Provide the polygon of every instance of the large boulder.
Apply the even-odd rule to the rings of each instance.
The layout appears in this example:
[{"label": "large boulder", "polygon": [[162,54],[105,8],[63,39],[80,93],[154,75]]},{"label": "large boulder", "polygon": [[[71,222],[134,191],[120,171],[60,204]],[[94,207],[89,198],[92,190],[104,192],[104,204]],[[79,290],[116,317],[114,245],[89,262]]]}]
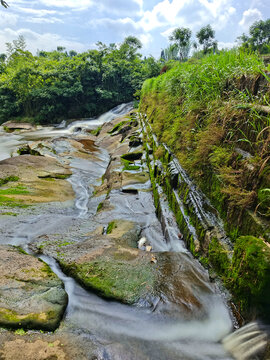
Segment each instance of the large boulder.
[{"label": "large boulder", "polygon": [[0,245],[0,252],[0,326],[11,328],[20,328],[50,330],[54,330],[58,327],[67,304],[67,295],[63,287],[63,283],[50,269],[48,265],[34,257],[26,254],[16,248],[10,246]]}]

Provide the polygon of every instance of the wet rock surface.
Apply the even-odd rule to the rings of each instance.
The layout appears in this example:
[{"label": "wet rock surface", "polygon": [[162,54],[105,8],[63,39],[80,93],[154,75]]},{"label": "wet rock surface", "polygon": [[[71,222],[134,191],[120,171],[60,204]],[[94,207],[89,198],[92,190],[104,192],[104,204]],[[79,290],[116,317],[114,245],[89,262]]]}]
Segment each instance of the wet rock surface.
[{"label": "wet rock surface", "polygon": [[[77,133],[68,133],[67,129],[61,135],[52,129],[53,137],[47,139],[47,133],[42,130],[42,136],[32,133],[23,138],[29,142],[30,150],[39,152],[38,156],[24,155],[4,161],[5,176],[16,176],[21,179],[7,184],[7,187],[22,184],[30,194],[18,194],[35,198],[37,203],[44,200],[44,204],[28,209],[22,209],[16,218],[9,219],[10,228],[8,228],[8,215],[1,218],[0,243],[27,244],[28,249],[48,263],[55,274],[64,281],[69,297],[69,302],[64,318],[55,334],[40,334],[0,332],[0,359],[20,358],[25,359],[113,359],[118,360],[167,359],[176,360],[180,358],[187,360],[203,357],[208,360],[208,349],[199,349],[194,357],[193,341],[199,337],[202,344],[201,327],[205,330],[207,342],[215,347],[212,358],[219,359],[228,359],[221,348],[220,344],[216,344],[230,328],[230,321],[223,303],[215,300],[215,292],[206,272],[186,251],[175,231],[170,230],[170,236],[163,235],[167,230],[160,223],[156,215],[149,176],[142,145],[142,135],[137,119],[129,115],[104,124],[95,136],[85,134],[81,125],[77,123]],[[144,236],[147,240],[148,251],[138,250],[138,241]],[[212,334],[213,321],[221,321],[220,330]],[[211,303],[218,303],[215,319],[211,314]],[[75,198],[65,207],[59,207],[59,201]],[[173,228],[176,220],[169,216],[166,223]],[[38,184],[47,184],[47,193],[43,193]],[[46,281],[38,278],[36,288]],[[52,197],[50,183],[56,192]],[[176,246],[169,242],[174,238]],[[62,282],[54,275],[58,284]],[[39,265],[44,264],[33,258]],[[23,167],[27,170],[24,176]]]},{"label": "wet rock surface", "polygon": [[15,328],[24,328],[50,330],[54,330],[59,324],[67,304],[67,295],[64,290],[62,281],[51,271],[47,264],[40,261],[34,257],[23,253],[20,250],[10,246],[1,245],[0,248],[0,256],[1,260],[0,265],[0,326]]},{"label": "wet rock surface", "polygon": [[10,131],[11,132],[17,130],[23,130],[28,131],[33,130],[37,127],[29,123],[18,123],[10,121],[7,122],[3,123],[2,125],[6,131]]},{"label": "wet rock surface", "polygon": [[[64,201],[72,199],[74,195],[71,184],[64,180],[72,174],[68,166],[64,166],[59,163],[57,159],[48,157],[28,155],[20,155],[22,156],[13,157],[0,162],[0,171],[2,179],[13,178],[12,182],[8,182],[1,187],[1,190],[7,190],[2,194],[11,202],[26,204],[30,204],[43,202]],[[11,189],[19,190],[18,192]],[[12,203],[8,204],[12,207]],[[18,186],[23,187],[18,189]]]},{"label": "wet rock surface", "polygon": [[93,342],[82,339],[75,334],[62,333],[50,334],[44,334],[36,332],[26,332],[22,330],[18,331],[18,333],[13,333],[5,331],[0,331],[0,360],[12,360],[16,359],[25,360],[72,360],[76,359],[81,360],[97,360],[102,359],[99,355],[99,349]]}]

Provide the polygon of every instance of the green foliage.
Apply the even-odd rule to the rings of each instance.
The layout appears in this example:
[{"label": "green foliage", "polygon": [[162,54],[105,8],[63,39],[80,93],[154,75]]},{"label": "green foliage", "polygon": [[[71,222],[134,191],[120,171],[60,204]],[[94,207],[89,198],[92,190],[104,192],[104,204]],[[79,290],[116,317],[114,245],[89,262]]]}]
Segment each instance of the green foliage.
[{"label": "green foliage", "polygon": [[121,103],[132,101],[134,92],[139,89],[145,79],[159,74],[161,66],[152,56],[143,60],[137,51],[142,47],[140,41],[134,37],[128,37],[118,47],[114,44],[107,46],[102,43],[98,43],[98,50],[90,50],[80,54],[72,51],[68,54],[62,46],[52,52],[40,51],[37,57],[25,50],[25,40],[21,37],[6,45],[9,57],[6,63],[0,62],[0,100],[1,104],[0,115],[0,123],[14,118],[23,117],[34,118],[36,123],[47,124],[45,123],[59,122],[65,118],[93,117]]},{"label": "green foliage", "polygon": [[217,43],[214,38],[215,38],[215,32],[212,28],[210,24],[207,25],[199,30],[196,34],[196,36],[198,39],[199,44],[203,46],[203,50],[205,54],[212,48],[215,50],[216,48],[217,50]]},{"label": "green foliage", "polygon": [[264,21],[263,20],[257,21],[252,24],[249,29],[249,36],[248,36],[244,34],[238,38],[242,47],[245,48],[251,49],[252,51],[257,50],[262,54],[269,54],[270,52],[270,19],[268,19]]},{"label": "green foliage", "polygon": [[182,28],[176,28],[173,32],[169,39],[175,43],[179,52],[179,55],[180,61],[184,61],[188,56],[190,50],[191,44],[191,30],[188,28],[180,27]]},{"label": "green foliage", "polygon": [[246,209],[256,210],[258,215],[269,216],[266,193],[258,191],[268,187],[270,170],[269,165],[269,117],[245,105],[249,104],[251,95],[255,109],[257,103],[267,105],[269,93],[267,86],[261,88],[260,92],[255,97],[250,91],[250,96],[245,98],[239,94],[239,89],[244,88],[243,92],[247,93],[246,84],[252,89],[259,78],[264,84],[268,80],[263,77],[265,66],[258,55],[240,50],[223,51],[219,54],[210,54],[200,60],[178,63],[157,78],[149,79],[144,83],[141,93],[140,111],[147,114],[153,131],[157,135],[159,140],[170,146],[182,165],[189,173],[201,188],[210,198],[221,213],[228,226],[228,231],[240,224]]},{"label": "green foliage", "polygon": [[161,60],[167,61],[174,60],[178,60],[178,48],[177,44],[171,44],[171,45],[161,51]]}]

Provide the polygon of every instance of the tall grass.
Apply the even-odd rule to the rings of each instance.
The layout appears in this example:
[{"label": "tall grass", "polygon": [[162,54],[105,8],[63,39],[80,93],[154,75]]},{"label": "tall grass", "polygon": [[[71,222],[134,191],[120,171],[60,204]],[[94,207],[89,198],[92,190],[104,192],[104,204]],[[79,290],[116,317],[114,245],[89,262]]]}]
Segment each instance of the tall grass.
[{"label": "tall grass", "polygon": [[221,97],[223,92],[226,88],[229,79],[233,79],[245,74],[254,75],[263,72],[264,64],[262,60],[254,53],[249,53],[238,50],[233,50],[229,51],[223,51],[219,54],[212,54],[203,58],[195,62],[191,61],[179,64],[166,73],[154,79],[150,79],[145,82],[142,89],[142,95],[154,89],[164,89],[163,83],[166,83],[165,89],[169,95],[174,96],[185,95],[185,100],[189,102],[208,101]]},{"label": "tall grass", "polygon": [[[182,164],[204,190],[212,192],[211,180],[216,181],[220,199],[225,199],[226,204],[232,207],[236,206],[255,209],[259,190],[267,187],[270,180],[270,122],[270,117],[257,111],[249,103],[258,102],[269,106],[270,91],[260,92],[255,96],[244,86],[254,83],[258,77],[265,74],[265,66],[261,58],[256,54],[235,49],[228,51],[223,51],[219,54],[212,54],[200,59],[192,59],[184,63],[179,63],[158,77],[145,81],[141,93],[140,111],[146,112],[152,124],[152,128],[161,141],[166,142],[176,154]],[[244,157],[238,152],[238,148],[251,154],[250,157]],[[223,159],[225,153],[227,161],[226,165],[222,160],[219,164],[212,159]]]}]

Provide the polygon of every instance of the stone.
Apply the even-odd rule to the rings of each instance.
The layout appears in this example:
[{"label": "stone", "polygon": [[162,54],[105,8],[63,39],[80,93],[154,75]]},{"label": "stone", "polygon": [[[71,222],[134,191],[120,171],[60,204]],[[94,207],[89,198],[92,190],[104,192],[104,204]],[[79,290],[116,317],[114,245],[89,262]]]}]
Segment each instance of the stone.
[{"label": "stone", "polygon": [[36,126],[29,123],[18,123],[9,121],[2,124],[2,125],[6,130],[10,131],[21,130],[25,130],[29,131],[37,129],[36,128]]},{"label": "stone", "polygon": [[0,245],[0,252],[0,326],[11,328],[18,328],[48,330],[50,331],[54,330],[58,327],[67,304],[67,295],[63,287],[63,283],[50,269],[48,265],[34,257],[26,254],[16,248],[6,245]]}]

